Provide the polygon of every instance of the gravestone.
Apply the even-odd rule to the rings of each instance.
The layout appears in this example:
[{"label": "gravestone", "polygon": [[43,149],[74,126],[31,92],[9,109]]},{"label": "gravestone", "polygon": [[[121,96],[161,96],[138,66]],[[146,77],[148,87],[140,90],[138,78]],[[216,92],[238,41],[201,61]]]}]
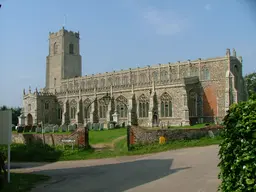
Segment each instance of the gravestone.
[{"label": "gravestone", "polygon": [[104,123],[100,123],[100,125],[99,130],[103,130],[104,128]]},{"label": "gravestone", "polygon": [[64,125],[61,125],[61,131],[63,132],[67,132],[68,126],[66,124],[62,124]]},{"label": "gravestone", "polygon": [[109,129],[114,129],[115,128],[115,124],[114,123],[110,123],[109,125]]},{"label": "gravestone", "polygon": [[42,133],[42,128],[40,127],[36,127],[36,128],[35,132],[38,133]]},{"label": "gravestone", "polygon": [[93,123],[93,125],[92,129],[95,131],[99,130],[98,129],[98,123]]},{"label": "gravestone", "polygon": [[54,131],[52,132],[58,132],[59,130],[59,126],[58,125],[54,125],[52,130]]},{"label": "gravestone", "polygon": [[208,134],[210,138],[214,138],[215,137],[214,133],[210,130],[209,129]]},{"label": "gravestone", "polygon": [[77,127],[73,124],[69,124],[71,125],[68,125],[68,131],[70,131],[70,132],[75,130],[76,128]]},{"label": "gravestone", "polygon": [[50,127],[48,125],[44,127],[44,133],[48,133],[51,132],[50,129]]},{"label": "gravestone", "polygon": [[89,130],[92,130],[92,123],[90,122],[88,122],[86,126]]}]

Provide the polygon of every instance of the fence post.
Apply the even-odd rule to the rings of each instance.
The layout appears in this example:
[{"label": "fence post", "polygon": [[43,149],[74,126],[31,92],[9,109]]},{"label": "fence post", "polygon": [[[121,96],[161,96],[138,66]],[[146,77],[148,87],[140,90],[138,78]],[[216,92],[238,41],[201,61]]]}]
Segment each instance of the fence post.
[{"label": "fence post", "polygon": [[127,146],[129,152],[130,150],[130,130],[131,126],[129,124],[127,127]]}]

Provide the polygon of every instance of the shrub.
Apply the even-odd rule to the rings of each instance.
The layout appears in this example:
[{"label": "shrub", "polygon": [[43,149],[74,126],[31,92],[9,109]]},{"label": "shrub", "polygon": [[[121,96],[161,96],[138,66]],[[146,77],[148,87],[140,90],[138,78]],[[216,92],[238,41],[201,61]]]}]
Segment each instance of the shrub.
[{"label": "shrub", "polygon": [[249,99],[249,101],[231,105],[227,115],[224,119],[224,126],[222,133],[223,140],[220,146],[219,157],[220,155],[220,161],[219,165],[220,169],[219,179],[222,181],[220,187],[219,185],[219,190],[223,192],[245,192],[256,191],[256,134],[256,100]]}]

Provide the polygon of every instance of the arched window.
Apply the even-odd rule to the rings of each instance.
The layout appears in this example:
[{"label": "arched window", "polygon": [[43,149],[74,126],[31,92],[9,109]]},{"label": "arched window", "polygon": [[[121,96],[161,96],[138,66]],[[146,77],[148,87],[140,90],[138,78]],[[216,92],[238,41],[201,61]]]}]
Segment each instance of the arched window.
[{"label": "arched window", "polygon": [[132,83],[134,83],[134,85],[137,81],[137,76],[134,72],[132,75]]},{"label": "arched window", "polygon": [[140,83],[145,83],[146,81],[146,75],[147,74],[144,73],[140,74],[139,79]]},{"label": "arched window", "polygon": [[58,53],[58,45],[56,41],[53,46],[53,53],[54,55]]},{"label": "arched window", "polygon": [[149,99],[143,94],[139,97],[138,101],[139,99],[139,117],[143,118],[148,117],[149,105]]},{"label": "arched window", "polygon": [[198,68],[194,67],[193,66],[190,70],[190,76],[195,77],[193,76],[198,76]]},{"label": "arched window", "polygon": [[105,79],[101,79],[101,87],[105,87]]},{"label": "arched window", "polygon": [[90,118],[91,107],[90,103],[91,105],[91,103],[90,99],[86,98],[88,99],[84,100],[83,104],[84,114],[84,118]]},{"label": "arched window", "polygon": [[85,82],[83,81],[81,81],[81,89],[84,89],[85,87]]},{"label": "arched window", "polygon": [[94,87],[97,88],[98,86],[98,80],[96,78],[94,81]]},{"label": "arched window", "polygon": [[104,99],[100,99],[99,102],[99,118],[106,118],[107,113],[108,109],[108,105],[109,104],[105,103]]},{"label": "arched window", "polygon": [[108,86],[112,86],[113,85],[112,78],[110,76],[108,79]]},{"label": "arched window", "polygon": [[70,117],[71,119],[75,119],[76,118],[77,104],[75,100],[72,100],[70,104]]},{"label": "arched window", "polygon": [[92,86],[92,81],[91,80],[87,80],[86,82],[86,86],[89,90]]},{"label": "arched window", "polygon": [[59,104],[58,102],[57,113],[57,119],[60,120],[62,119],[63,108],[63,104],[61,101]]},{"label": "arched window", "polygon": [[120,85],[120,77],[118,76],[116,77],[115,78],[115,84],[116,86]]},{"label": "arched window", "polygon": [[69,54],[74,54],[74,46],[71,42],[69,45]]},{"label": "arched window", "polygon": [[122,83],[123,85],[127,85],[128,83],[128,78],[129,77],[125,76],[121,79],[123,80]]},{"label": "arched window", "polygon": [[128,101],[125,97],[121,95],[122,96],[119,96],[116,100],[117,109],[117,113],[120,115],[120,118],[126,118],[127,116]]},{"label": "arched window", "polygon": [[69,83],[68,88],[69,90],[73,90],[73,83]]},{"label": "arched window", "polygon": [[74,89],[77,90],[79,89],[79,85],[78,81],[75,81],[74,84]]},{"label": "arched window", "polygon": [[164,70],[164,71],[161,72],[161,81],[167,81],[168,79],[168,72]]},{"label": "arched window", "polygon": [[210,74],[209,69],[205,68],[203,68],[202,71],[202,79],[205,80],[210,80]]},{"label": "arched window", "polygon": [[162,94],[160,98],[161,104],[161,117],[172,117],[172,100],[170,95],[166,92]]},{"label": "arched window", "polygon": [[152,74],[153,81],[156,82],[158,81],[158,72],[156,71],[155,70]]}]

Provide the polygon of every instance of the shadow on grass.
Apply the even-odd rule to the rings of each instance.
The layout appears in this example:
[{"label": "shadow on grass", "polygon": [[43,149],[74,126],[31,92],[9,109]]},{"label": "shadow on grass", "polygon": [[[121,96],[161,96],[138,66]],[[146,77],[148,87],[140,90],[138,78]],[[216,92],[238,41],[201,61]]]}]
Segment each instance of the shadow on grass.
[{"label": "shadow on grass", "polygon": [[[35,143],[33,144],[26,144],[28,145],[20,144],[12,144],[11,147],[11,162],[54,162],[59,160],[62,155],[63,151],[60,150],[56,148],[52,147],[48,145],[44,145],[39,143]],[[7,156],[7,146],[3,145],[0,145],[0,151],[3,151]]]},{"label": "shadow on grass", "polygon": [[141,160],[130,162],[121,163],[86,167],[68,168],[70,169],[52,170],[36,171],[32,173],[39,174],[48,175],[52,177],[59,178],[60,181],[50,185],[44,186],[44,190],[73,191],[71,190],[88,192],[97,191],[103,191],[118,192],[127,190],[150,182],[154,181],[183,170],[191,168],[189,167],[177,168],[171,169],[173,159],[153,159],[151,160]]},{"label": "shadow on grass", "polygon": [[48,180],[51,178],[48,176],[31,174],[17,173],[11,173],[10,177],[10,181],[11,181],[8,185],[7,183],[0,187],[0,191],[3,192],[27,192],[31,190],[37,183],[40,183]]}]

